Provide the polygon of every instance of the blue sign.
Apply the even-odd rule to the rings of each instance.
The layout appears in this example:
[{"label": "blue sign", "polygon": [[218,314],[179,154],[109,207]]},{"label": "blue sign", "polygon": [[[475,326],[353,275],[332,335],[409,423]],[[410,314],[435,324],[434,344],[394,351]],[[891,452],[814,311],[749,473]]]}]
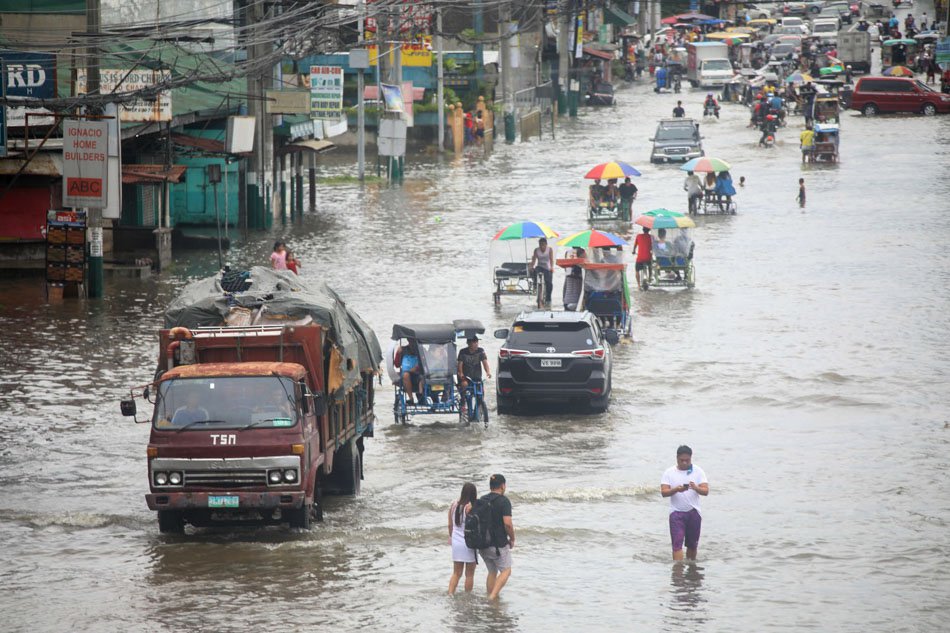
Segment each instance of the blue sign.
[{"label": "blue sign", "polygon": [[6,97],[16,97],[40,99],[50,99],[56,97],[56,55],[47,53],[0,49],[0,56],[4,64],[3,81]]}]

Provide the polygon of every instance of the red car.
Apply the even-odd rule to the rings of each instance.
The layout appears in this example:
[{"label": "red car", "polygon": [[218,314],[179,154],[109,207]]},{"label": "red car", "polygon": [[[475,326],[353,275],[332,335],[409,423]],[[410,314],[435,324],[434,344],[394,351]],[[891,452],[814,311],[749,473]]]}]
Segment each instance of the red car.
[{"label": "red car", "polygon": [[912,78],[896,77],[863,77],[858,80],[851,97],[849,109],[858,110],[868,116],[890,112],[918,112],[925,115],[933,115],[939,112],[944,113],[950,112],[950,95],[938,92],[921,81]]}]

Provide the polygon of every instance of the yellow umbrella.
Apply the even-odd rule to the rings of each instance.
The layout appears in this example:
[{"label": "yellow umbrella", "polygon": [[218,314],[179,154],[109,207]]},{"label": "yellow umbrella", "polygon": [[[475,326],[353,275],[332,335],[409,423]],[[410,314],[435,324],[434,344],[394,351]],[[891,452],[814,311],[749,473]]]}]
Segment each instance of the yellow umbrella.
[{"label": "yellow umbrella", "polygon": [[748,39],[752,36],[748,33],[736,32],[714,32],[706,35],[706,40],[721,41],[727,40]]}]

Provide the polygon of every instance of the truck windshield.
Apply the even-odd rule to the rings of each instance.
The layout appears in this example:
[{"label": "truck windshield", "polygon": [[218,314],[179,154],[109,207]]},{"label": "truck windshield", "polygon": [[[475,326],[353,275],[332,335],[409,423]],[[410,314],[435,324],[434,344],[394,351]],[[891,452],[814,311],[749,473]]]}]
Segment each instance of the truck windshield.
[{"label": "truck windshield", "polygon": [[272,376],[189,378],[173,379],[160,383],[153,418],[154,428],[161,430],[205,430],[209,428],[236,428],[240,427],[269,428],[290,428],[297,423],[294,383],[290,378]]},{"label": "truck windshield", "polygon": [[703,62],[703,70],[720,71],[731,71],[732,69],[731,63],[727,60],[723,59],[714,59]]}]

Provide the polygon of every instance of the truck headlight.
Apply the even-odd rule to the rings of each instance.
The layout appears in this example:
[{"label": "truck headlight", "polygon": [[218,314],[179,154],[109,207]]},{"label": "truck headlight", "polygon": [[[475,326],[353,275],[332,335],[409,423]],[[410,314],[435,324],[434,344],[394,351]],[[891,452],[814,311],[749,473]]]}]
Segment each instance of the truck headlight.
[{"label": "truck headlight", "polygon": [[182,481],[182,474],[179,472],[170,472],[168,476],[168,482],[172,485],[181,485]]},{"label": "truck headlight", "polygon": [[288,483],[294,483],[297,479],[297,473],[296,469],[288,469],[283,471],[283,477],[284,481]]},{"label": "truck headlight", "polygon": [[168,477],[167,473],[163,472],[156,472],[154,475],[154,481],[156,485],[163,486],[168,484]]},{"label": "truck headlight", "polygon": [[280,470],[275,470],[268,471],[268,479],[269,483],[273,484],[277,484],[281,483],[282,478],[282,474]]}]

